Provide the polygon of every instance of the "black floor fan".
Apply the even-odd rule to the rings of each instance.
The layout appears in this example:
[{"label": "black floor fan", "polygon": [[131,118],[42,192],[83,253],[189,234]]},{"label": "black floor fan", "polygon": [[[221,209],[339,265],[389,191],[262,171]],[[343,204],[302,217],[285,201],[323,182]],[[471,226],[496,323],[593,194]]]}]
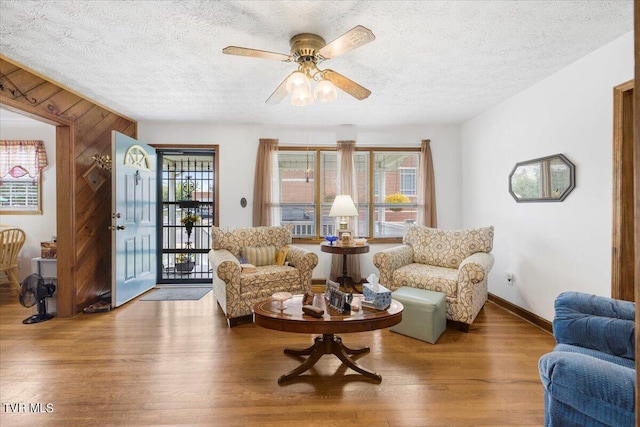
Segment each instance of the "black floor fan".
[{"label": "black floor fan", "polygon": [[56,317],[52,314],[47,313],[47,308],[46,299],[52,297],[55,291],[56,287],[53,283],[44,283],[43,277],[38,274],[31,274],[22,282],[19,297],[20,303],[25,307],[29,308],[38,303],[38,314],[35,314],[23,320],[23,324],[29,324],[42,322]]}]

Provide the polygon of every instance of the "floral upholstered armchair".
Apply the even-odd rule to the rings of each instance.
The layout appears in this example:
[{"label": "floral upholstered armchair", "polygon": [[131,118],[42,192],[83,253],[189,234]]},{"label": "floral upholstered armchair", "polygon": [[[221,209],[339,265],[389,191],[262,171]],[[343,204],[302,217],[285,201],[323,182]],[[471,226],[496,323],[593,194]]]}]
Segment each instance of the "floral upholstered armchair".
[{"label": "floral upholstered armchair", "polygon": [[406,230],[402,245],[376,253],[373,259],[374,265],[378,268],[381,284],[393,291],[404,286],[430,290],[445,293],[447,302],[447,318],[459,323],[460,329],[467,331],[486,302],[488,295],[487,279],[494,262],[494,256],[490,253],[493,245],[494,227],[459,230],[444,230],[415,225],[409,225]]},{"label": "floral upholstered armchair", "polygon": [[[292,226],[281,226],[277,227],[262,227],[240,228],[225,230],[212,226],[212,249],[208,252],[213,272],[213,290],[215,298],[226,316],[230,327],[236,326],[238,318],[252,314],[252,305],[258,302],[269,298],[273,293],[282,291],[300,295],[310,289],[313,271],[319,260],[315,253],[290,245],[292,238]],[[241,260],[256,266],[255,271],[242,271]]]}]

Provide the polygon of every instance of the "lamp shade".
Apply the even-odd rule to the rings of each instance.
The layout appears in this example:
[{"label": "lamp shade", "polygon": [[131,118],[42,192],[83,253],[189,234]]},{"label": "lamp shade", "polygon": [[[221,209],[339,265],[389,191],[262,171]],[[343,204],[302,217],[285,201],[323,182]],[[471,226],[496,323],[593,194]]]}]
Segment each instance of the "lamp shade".
[{"label": "lamp shade", "polygon": [[358,212],[356,207],[350,195],[337,195],[334,201],[330,211],[329,216],[334,217],[344,217],[357,216]]},{"label": "lamp shade", "polygon": [[293,89],[291,96],[291,104],[295,106],[304,106],[309,105],[314,102],[312,94],[309,88],[303,85],[297,86]]},{"label": "lamp shade", "polygon": [[305,75],[305,74],[299,71],[296,71],[291,74],[286,81],[285,88],[289,93],[293,92],[296,87],[303,86],[310,90],[310,84],[309,80]]},{"label": "lamp shade", "polygon": [[314,92],[314,96],[318,101],[323,102],[329,102],[334,101],[337,97],[337,92],[335,87],[330,81],[322,79],[316,86]]}]

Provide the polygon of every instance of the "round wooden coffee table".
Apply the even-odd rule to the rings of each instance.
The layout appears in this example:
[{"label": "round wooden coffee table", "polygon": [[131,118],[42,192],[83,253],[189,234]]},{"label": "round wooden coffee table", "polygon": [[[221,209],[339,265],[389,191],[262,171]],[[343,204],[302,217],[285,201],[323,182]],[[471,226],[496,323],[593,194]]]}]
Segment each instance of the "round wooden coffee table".
[{"label": "round wooden coffee table", "polygon": [[347,333],[371,331],[388,327],[398,324],[402,319],[403,306],[400,302],[393,300],[387,310],[378,310],[362,309],[358,311],[340,313],[326,306],[323,294],[315,294],[313,305],[324,310],[324,317],[316,318],[302,313],[302,295],[295,295],[285,303],[286,309],[279,310],[279,302],[270,300],[257,303],[253,306],[254,321],[257,325],[270,329],[288,332],[323,334],[316,337],[312,346],[302,349],[295,349],[285,348],[284,353],[299,356],[308,356],[306,360],[296,368],[279,377],[278,383],[282,383],[298,376],[309,369],[325,354],[334,354],[341,360],[343,364],[361,374],[378,382],[382,380],[381,375],[363,367],[353,360],[349,355],[366,353],[370,351],[369,347],[354,349],[344,345],[341,338],[334,334],[339,333]]}]

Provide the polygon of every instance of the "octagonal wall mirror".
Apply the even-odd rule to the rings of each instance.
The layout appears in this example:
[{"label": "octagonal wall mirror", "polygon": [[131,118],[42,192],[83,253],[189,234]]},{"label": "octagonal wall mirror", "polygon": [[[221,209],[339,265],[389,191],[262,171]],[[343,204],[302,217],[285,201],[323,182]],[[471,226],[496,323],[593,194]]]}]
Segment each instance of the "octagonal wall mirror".
[{"label": "octagonal wall mirror", "polygon": [[554,155],[530,160],[517,163],[509,175],[509,191],[513,198],[518,202],[559,202],[564,200],[575,187],[575,165],[562,154]]}]

